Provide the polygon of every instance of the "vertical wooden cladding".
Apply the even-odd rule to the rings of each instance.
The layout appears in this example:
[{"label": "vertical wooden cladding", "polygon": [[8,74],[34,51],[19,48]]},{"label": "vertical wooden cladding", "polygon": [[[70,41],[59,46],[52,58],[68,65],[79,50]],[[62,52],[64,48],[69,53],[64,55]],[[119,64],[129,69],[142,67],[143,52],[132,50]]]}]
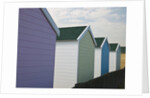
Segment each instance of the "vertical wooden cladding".
[{"label": "vertical wooden cladding", "polygon": [[124,46],[119,48],[121,49],[121,58],[120,63],[121,61],[120,65],[121,63],[120,68],[121,69],[125,68],[125,59],[126,51],[126,47]]},{"label": "vertical wooden cladding", "polygon": [[101,48],[95,48],[95,55],[94,62],[95,60],[94,65],[94,78],[96,78],[100,76],[101,76],[101,52],[102,52]]},{"label": "vertical wooden cladding", "polygon": [[101,75],[107,74],[109,71],[109,46],[107,41],[106,40],[102,48],[101,57]]},{"label": "vertical wooden cladding", "polygon": [[121,53],[121,62],[120,69],[121,69],[125,68],[125,53]]},{"label": "vertical wooden cladding", "polygon": [[97,46],[95,49],[95,57],[94,72],[95,73],[94,76],[95,78],[108,73],[109,71],[109,54],[110,48],[108,43],[107,38],[101,38],[103,37],[99,38],[97,38],[99,37],[95,38],[97,42],[98,45]]},{"label": "vertical wooden cladding", "polygon": [[70,88],[74,87],[74,86],[77,82],[77,67],[78,63],[77,65],[78,55],[78,41],[57,41],[56,44],[56,49],[55,64],[54,81],[54,88]]},{"label": "vertical wooden cladding", "polygon": [[17,68],[17,82],[16,86],[19,87],[37,87],[52,88],[53,86],[53,78],[54,68],[55,48],[56,38],[56,34],[49,23],[46,18],[42,12],[40,8],[29,8],[25,9],[21,8],[20,10],[19,8],[19,22],[18,41],[18,49]]},{"label": "vertical wooden cladding", "polygon": [[78,58],[79,56],[78,63],[78,83],[83,82],[85,82],[91,79],[93,79],[94,75],[94,57],[95,47],[91,36],[89,32],[87,32],[85,36],[79,41],[79,52],[78,56],[79,54]]},{"label": "vertical wooden cladding", "polygon": [[91,79],[93,79],[94,75],[94,51],[96,43],[89,26],[79,26],[75,27],[70,27],[60,28],[60,37],[57,38],[56,47],[55,69],[54,86],[56,88],[69,88],[74,87],[76,83],[83,82],[85,82]]},{"label": "vertical wooden cladding", "polygon": [[111,72],[116,71],[116,63],[117,59],[116,56],[116,52],[114,52],[110,51],[109,58],[109,72]]},{"label": "vertical wooden cladding", "polygon": [[117,58],[117,63],[116,70],[120,70],[120,65],[121,63],[120,62],[121,58],[120,60],[121,56],[121,53],[120,46],[117,51],[117,56],[116,54]]},{"label": "vertical wooden cladding", "polygon": [[[117,43],[115,48],[114,46],[112,51],[110,51],[110,61],[109,72],[116,71],[116,70],[120,70],[120,62],[121,58],[120,60],[121,56],[121,51],[119,43],[118,45]],[[112,45],[112,44],[111,43],[111,45]],[[115,44],[114,43],[114,45],[115,45]]]}]

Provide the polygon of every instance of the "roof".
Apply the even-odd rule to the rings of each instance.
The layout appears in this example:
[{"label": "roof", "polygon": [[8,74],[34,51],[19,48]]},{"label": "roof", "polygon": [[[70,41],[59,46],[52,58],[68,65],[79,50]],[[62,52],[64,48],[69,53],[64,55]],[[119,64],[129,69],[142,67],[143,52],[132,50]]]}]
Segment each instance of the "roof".
[{"label": "roof", "polygon": [[87,26],[80,26],[76,27],[69,27],[59,28],[61,35],[62,36],[57,37],[57,40],[77,40],[77,39],[79,36],[84,30]]},{"label": "roof", "polygon": [[121,47],[121,53],[126,53],[126,47]]},{"label": "roof", "polygon": [[102,44],[105,38],[104,37],[102,38],[95,38],[96,42],[97,42],[97,46],[95,47],[100,47]]},{"label": "roof", "polygon": [[110,46],[110,51],[116,51],[116,49],[118,45],[117,43],[111,43]]},{"label": "roof", "polygon": [[97,46],[97,44],[91,30],[90,26],[78,26],[76,27],[69,27],[59,28],[60,32],[60,36],[58,37],[57,35],[57,41],[64,40],[76,40],[80,41],[89,30],[92,39],[95,46]]},{"label": "roof", "polygon": [[51,16],[47,10],[46,8],[41,8],[41,10],[45,16],[52,27],[58,36],[60,35],[60,32],[57,26],[53,20]]}]

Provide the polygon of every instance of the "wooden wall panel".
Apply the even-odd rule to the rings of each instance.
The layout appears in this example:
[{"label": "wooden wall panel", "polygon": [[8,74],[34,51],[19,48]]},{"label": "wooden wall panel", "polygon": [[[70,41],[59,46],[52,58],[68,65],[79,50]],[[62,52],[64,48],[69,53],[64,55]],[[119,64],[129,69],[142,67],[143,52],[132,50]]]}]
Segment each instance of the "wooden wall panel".
[{"label": "wooden wall panel", "polygon": [[74,87],[74,86],[77,82],[77,68],[78,62],[77,64],[78,58],[78,42],[76,41],[57,41],[56,44],[56,50],[55,65],[54,82],[54,88],[69,88]]},{"label": "wooden wall panel", "polygon": [[30,9],[30,8],[25,9],[21,8],[20,10],[19,8],[19,21],[18,40],[18,49],[17,68],[17,87],[33,87],[52,88],[53,86],[54,64],[55,56],[55,54],[56,34],[49,23],[48,22],[46,18],[42,12],[41,9],[37,8]]}]

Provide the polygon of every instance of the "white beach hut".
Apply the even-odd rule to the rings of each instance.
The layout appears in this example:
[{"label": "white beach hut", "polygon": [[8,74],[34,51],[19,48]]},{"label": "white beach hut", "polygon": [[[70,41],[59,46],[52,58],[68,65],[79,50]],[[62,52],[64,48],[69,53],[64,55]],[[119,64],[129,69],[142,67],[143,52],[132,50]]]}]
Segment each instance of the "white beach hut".
[{"label": "white beach hut", "polygon": [[97,43],[97,45],[95,49],[95,57],[94,72],[94,78],[98,77],[105,74],[109,72],[109,49],[110,51],[109,47],[110,49],[109,44],[107,38],[102,38],[98,37],[100,38],[95,38],[95,39]]},{"label": "white beach hut", "polygon": [[116,70],[120,70],[120,60],[121,52],[120,45],[116,43],[112,43],[114,44],[110,44],[110,49],[111,47],[110,53],[109,64],[110,62],[109,67],[109,72],[116,71]]},{"label": "white beach hut", "polygon": [[85,82],[94,78],[94,57],[96,42],[92,33],[90,26],[80,26],[76,27],[70,27],[60,28],[60,37],[57,38],[56,43],[56,51],[55,64],[54,83],[54,88],[70,88],[74,87],[76,83],[78,83]]}]

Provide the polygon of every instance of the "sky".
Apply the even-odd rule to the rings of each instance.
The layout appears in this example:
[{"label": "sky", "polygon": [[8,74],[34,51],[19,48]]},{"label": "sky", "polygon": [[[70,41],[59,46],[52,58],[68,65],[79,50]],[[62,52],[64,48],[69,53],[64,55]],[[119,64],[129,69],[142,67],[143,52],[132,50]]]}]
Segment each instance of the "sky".
[{"label": "sky", "polygon": [[114,7],[110,8],[111,7],[107,8],[48,8],[48,10],[53,19],[58,27],[63,27],[80,26],[86,26],[90,25],[91,27],[92,32],[95,37],[107,37],[110,44],[111,43],[118,43],[122,46],[126,46],[126,26],[126,7]]}]

